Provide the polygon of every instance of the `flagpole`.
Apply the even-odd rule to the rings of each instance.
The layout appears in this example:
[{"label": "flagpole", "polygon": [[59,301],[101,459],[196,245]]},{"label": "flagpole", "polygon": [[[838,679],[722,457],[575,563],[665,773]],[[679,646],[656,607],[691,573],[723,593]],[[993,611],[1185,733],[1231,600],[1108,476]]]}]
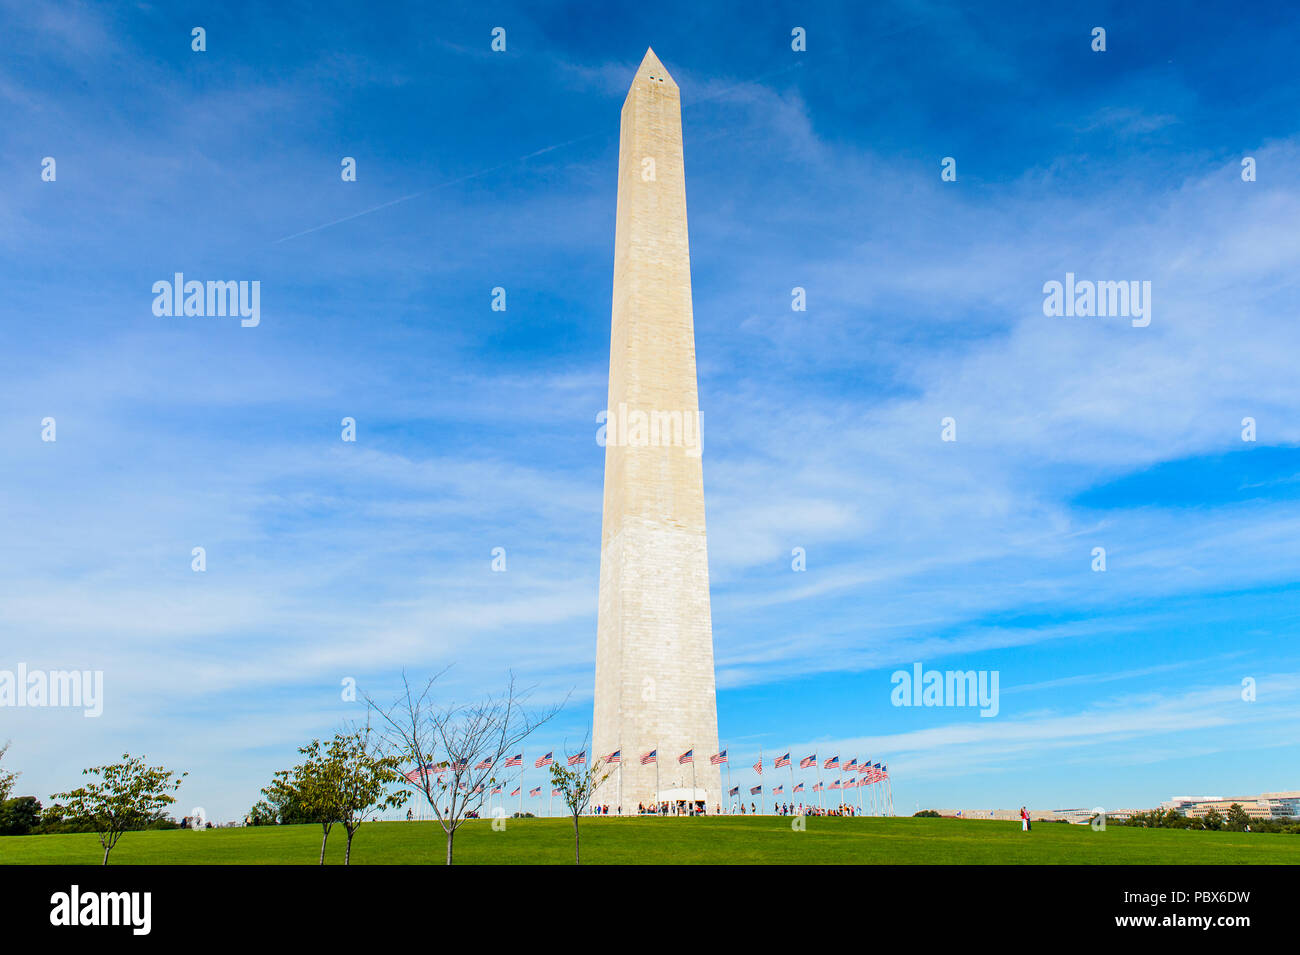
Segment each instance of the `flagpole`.
[{"label": "flagpole", "polygon": [[[792,757],[789,762],[787,767],[789,771],[792,785],[791,794],[793,798],[794,792],[794,784],[793,761]],[[793,749],[790,749],[789,752],[793,753]]]},{"label": "flagpole", "polygon": [[727,789],[726,789],[728,796],[728,814],[731,814],[730,809],[730,799],[731,797],[730,792],[731,788],[730,771],[729,752],[726,764],[727,768]]},{"label": "flagpole", "polygon": [[[696,801],[695,795],[697,791],[697,783],[696,760],[693,751],[695,747],[693,743],[691,751],[692,755],[691,763],[692,767],[692,803],[693,805]],[[706,800],[706,811],[707,809],[707,798]]]},{"label": "flagpole", "polygon": [[659,811],[660,780],[658,756],[657,751],[660,745],[656,742],[655,755],[654,763],[656,768],[655,807],[656,815]]},{"label": "flagpole", "polygon": [[[762,783],[762,775],[760,771],[759,777],[760,779],[759,789],[760,787],[760,809],[762,814],[765,814],[765,800],[766,790]],[[762,764],[762,749],[760,744],[760,767]]]},{"label": "flagpole", "polygon": [[622,763],[621,748],[621,741],[619,744],[619,756],[617,786],[617,798],[618,800],[617,813],[621,816],[621,796],[622,792],[621,787]]}]

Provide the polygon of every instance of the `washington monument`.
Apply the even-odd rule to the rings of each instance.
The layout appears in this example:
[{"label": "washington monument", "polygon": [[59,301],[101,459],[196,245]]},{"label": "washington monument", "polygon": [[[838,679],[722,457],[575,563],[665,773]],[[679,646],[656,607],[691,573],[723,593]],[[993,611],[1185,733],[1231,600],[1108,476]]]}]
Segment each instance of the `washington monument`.
[{"label": "washington monument", "polygon": [[[618,182],[593,738],[593,757],[622,756],[594,800],[633,814],[640,803],[704,801],[711,813],[723,801],[719,767],[710,763],[718,742],[710,602],[679,88],[650,49],[636,73],[622,109]],[[656,751],[657,762],[643,763],[642,758]],[[694,762],[680,761],[690,751]]]}]

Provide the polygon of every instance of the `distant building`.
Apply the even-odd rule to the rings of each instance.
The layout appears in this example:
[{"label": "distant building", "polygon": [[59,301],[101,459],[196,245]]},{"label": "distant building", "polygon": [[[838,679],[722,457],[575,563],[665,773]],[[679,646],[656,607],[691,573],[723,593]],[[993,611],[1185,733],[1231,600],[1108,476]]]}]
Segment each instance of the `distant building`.
[{"label": "distant building", "polygon": [[1212,808],[1226,816],[1231,806],[1237,803],[1252,819],[1283,819],[1300,817],[1300,790],[1259,794],[1254,796],[1223,797],[1219,796],[1178,796],[1163,804],[1160,808],[1176,810],[1189,817],[1204,817]]},{"label": "distant building", "polygon": [[[1097,813],[1097,809],[1080,808],[1057,810],[1052,813],[1055,817],[1071,823],[1088,824]],[[1108,821],[1125,821],[1135,815],[1149,811],[1144,809],[1128,808],[1106,809],[1102,810]]]},{"label": "distant building", "polygon": [[[1212,807],[1225,817],[1233,803],[1239,804],[1252,819],[1269,820],[1300,818],[1300,790],[1233,797],[1211,796],[1179,796],[1161,804],[1159,808],[1166,810],[1173,809],[1188,817],[1203,817]],[[1075,824],[1088,824],[1097,811],[1091,807],[1053,810],[1030,810],[1031,820],[1047,822],[1064,821]],[[941,816],[951,818],[1020,821],[1019,809],[940,809],[936,810]],[[1152,811],[1148,809],[1123,808],[1109,809],[1103,810],[1108,820],[1123,822],[1135,815]]]},{"label": "distant building", "polygon": [[[978,820],[1020,821],[1020,808],[1013,809],[938,809],[939,814],[944,817]],[[1088,824],[1096,812],[1092,809],[1079,808],[1058,810],[1029,810],[1031,820],[1042,822],[1055,822],[1062,821],[1079,824]],[[1133,814],[1145,810],[1122,809],[1105,811],[1109,820],[1123,820]]]}]

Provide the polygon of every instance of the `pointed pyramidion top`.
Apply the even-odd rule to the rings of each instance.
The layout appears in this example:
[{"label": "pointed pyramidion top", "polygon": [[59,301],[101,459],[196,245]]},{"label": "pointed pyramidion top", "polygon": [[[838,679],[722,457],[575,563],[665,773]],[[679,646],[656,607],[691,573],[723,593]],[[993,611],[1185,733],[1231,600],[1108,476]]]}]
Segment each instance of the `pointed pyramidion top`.
[{"label": "pointed pyramidion top", "polygon": [[677,85],[658,58],[652,48],[647,48],[646,53],[634,77],[633,85],[640,81],[659,83],[676,90]]}]

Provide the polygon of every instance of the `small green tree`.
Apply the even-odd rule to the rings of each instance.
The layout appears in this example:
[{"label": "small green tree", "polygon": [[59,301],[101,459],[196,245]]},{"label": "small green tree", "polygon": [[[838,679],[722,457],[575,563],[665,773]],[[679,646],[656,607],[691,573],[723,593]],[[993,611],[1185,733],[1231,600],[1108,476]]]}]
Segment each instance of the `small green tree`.
[{"label": "small green tree", "polygon": [[280,772],[275,774],[272,784],[260,791],[266,798],[258,803],[259,807],[269,805],[272,817],[269,822],[284,825],[309,824],[317,822],[315,818],[311,817],[303,804],[301,795],[295,787],[285,784],[290,774],[287,772]]},{"label": "small green tree", "polygon": [[[16,780],[19,774],[14,772],[9,772],[0,767],[0,803],[9,799]],[[10,741],[6,741],[0,748],[0,758],[2,760],[10,745]]]},{"label": "small green tree", "polygon": [[389,788],[403,781],[399,757],[383,755],[377,750],[369,726],[362,730],[336,734],[327,748],[324,781],[335,788],[335,800],[340,824],[344,826],[347,837],[345,865],[350,864],[350,851],[355,834],[368,816],[390,808],[401,807],[411,795],[406,789],[394,792]]},{"label": "small green tree", "polygon": [[569,754],[570,758],[581,758],[573,766],[563,765],[558,760],[551,765],[550,771],[553,788],[558,790],[573,819],[575,842],[575,865],[580,864],[580,843],[579,822],[581,814],[588,808],[593,793],[610,775],[603,758],[597,757],[587,764],[585,747],[578,754]]},{"label": "small green tree", "polygon": [[1226,820],[1225,828],[1231,831],[1240,832],[1245,831],[1246,827],[1251,823],[1251,818],[1238,802],[1230,805]]},{"label": "small green tree", "polygon": [[1202,819],[1203,828],[1209,830],[1220,830],[1223,826],[1223,815],[1216,809],[1211,807]]},{"label": "small green tree", "polygon": [[259,800],[250,810],[245,819],[245,826],[257,826],[274,825],[279,822],[279,817],[275,808],[267,800]]},{"label": "small green tree", "polygon": [[272,784],[261,791],[273,805],[292,807],[304,820],[321,824],[323,832],[319,863],[324,866],[327,841],[333,825],[341,819],[337,784],[329,778],[332,771],[327,757],[323,754],[321,743],[318,739],[299,749],[300,753],[308,758],[290,770],[276,771]]},{"label": "small green tree", "polygon": [[0,835],[24,835],[29,833],[40,824],[42,805],[34,796],[21,796],[0,802]]},{"label": "small green tree", "polygon": [[162,767],[148,767],[144,758],[123,754],[121,762],[83,770],[83,775],[95,775],[100,779],[68,792],[55,794],[52,798],[60,801],[53,807],[57,816],[86,822],[97,834],[104,851],[102,864],[107,866],[109,854],[126,831],[143,828],[158,816],[165,807],[176,801],[171,794],[178,790],[186,773],[176,774]]}]

